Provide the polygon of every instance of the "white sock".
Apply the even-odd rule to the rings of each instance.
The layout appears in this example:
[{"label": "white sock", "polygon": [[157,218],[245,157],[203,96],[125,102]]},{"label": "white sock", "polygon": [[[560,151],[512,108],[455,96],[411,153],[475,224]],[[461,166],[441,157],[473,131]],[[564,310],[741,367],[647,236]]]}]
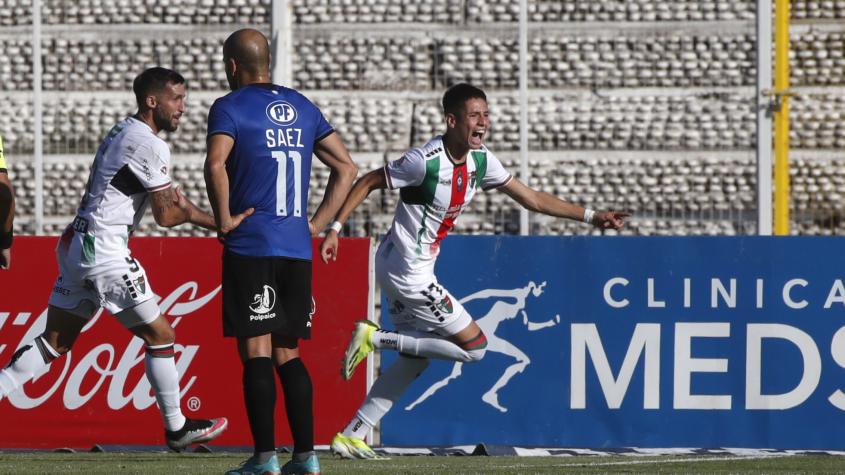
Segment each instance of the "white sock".
[{"label": "white sock", "polygon": [[181,411],[180,402],[179,376],[175,363],[175,353],[173,344],[146,346],[145,363],[146,376],[152,387],[167,431],[177,431],[183,427],[186,419]]},{"label": "white sock", "polygon": [[0,373],[0,399],[7,396],[22,385],[29,381],[47,367],[52,360],[60,355],[40,336],[31,342],[22,346],[14,353],[10,362]]},{"label": "white sock", "polygon": [[448,340],[434,337],[416,337],[393,332],[378,330],[373,333],[372,338],[372,343],[376,349],[386,349],[395,350],[401,353],[426,358],[442,359],[456,361],[468,361],[472,359],[466,350]]},{"label": "white sock", "polygon": [[429,363],[429,359],[404,357],[400,356],[395,363],[388,368],[383,374],[378,377],[355,416],[343,432],[344,436],[364,439],[369,432],[392,407],[409,385],[425,370]]}]

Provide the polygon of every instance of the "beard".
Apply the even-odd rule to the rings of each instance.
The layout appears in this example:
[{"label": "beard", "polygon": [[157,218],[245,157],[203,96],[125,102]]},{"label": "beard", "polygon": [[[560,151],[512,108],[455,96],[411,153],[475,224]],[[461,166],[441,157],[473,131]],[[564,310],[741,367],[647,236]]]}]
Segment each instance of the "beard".
[{"label": "beard", "polygon": [[172,116],[164,116],[154,111],[153,118],[154,122],[159,130],[164,130],[168,132],[173,132],[177,130],[178,126],[178,122],[174,123],[172,120]]}]

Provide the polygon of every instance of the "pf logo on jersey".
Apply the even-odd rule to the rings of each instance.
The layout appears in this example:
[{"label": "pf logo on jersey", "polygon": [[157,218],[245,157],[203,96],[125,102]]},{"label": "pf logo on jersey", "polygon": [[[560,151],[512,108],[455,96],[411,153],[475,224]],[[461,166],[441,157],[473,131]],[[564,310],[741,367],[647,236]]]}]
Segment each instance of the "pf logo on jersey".
[{"label": "pf logo on jersey", "polygon": [[271,103],[267,106],[266,113],[267,117],[274,123],[281,126],[286,126],[295,122],[297,118],[297,113],[295,108],[289,103],[285,101],[276,101]]}]

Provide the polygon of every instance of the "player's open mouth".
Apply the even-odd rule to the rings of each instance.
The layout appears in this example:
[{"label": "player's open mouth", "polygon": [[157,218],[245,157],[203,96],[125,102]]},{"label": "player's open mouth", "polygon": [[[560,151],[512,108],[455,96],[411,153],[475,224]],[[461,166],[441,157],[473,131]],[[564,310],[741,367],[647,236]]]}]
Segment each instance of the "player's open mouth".
[{"label": "player's open mouth", "polygon": [[480,144],[484,136],[485,130],[476,130],[471,134],[471,138],[473,142],[478,142],[476,143]]}]

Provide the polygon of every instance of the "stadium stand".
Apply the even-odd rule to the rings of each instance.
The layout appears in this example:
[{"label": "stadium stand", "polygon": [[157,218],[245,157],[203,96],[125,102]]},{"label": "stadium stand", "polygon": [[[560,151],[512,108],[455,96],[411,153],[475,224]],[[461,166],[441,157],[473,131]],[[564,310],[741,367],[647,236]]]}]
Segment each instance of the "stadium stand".
[{"label": "stadium stand", "polygon": [[[529,147],[534,150],[692,150],[740,149],[755,141],[754,111],[743,94],[713,93],[679,95],[603,96],[586,93],[554,93],[546,97],[534,96],[529,102]],[[354,98],[322,98],[315,100],[354,151],[377,152],[411,143],[420,143],[439,132],[442,122],[437,100]],[[82,154],[94,152],[102,136],[114,122],[134,110],[134,100],[123,93],[122,98],[80,97],[50,97],[45,101],[44,130],[44,151],[54,154]],[[832,149],[845,147],[845,96],[834,94],[804,94],[796,97],[792,103],[793,123],[790,140],[794,149]],[[174,153],[201,154],[204,150],[205,116],[214,96],[193,93],[179,130],[167,137]],[[515,95],[492,92],[490,103],[496,119],[487,143],[494,151],[509,151],[518,149],[518,106]],[[0,106],[0,128],[19,153],[31,153],[33,149],[33,124],[29,98],[17,97]],[[642,118],[632,122],[634,116]]]},{"label": "stadium stand", "polygon": [[[530,40],[530,87],[538,88],[602,87],[728,87],[753,85],[755,76],[753,34],[674,34],[642,37],[619,35],[605,37],[565,35],[565,30],[553,36],[548,35]],[[513,89],[517,87],[518,48],[516,38],[480,37],[453,37],[437,40],[425,37],[361,36],[326,35],[319,37],[302,37],[296,41],[296,49],[303,52],[294,58],[295,87],[306,90],[437,90],[472,76],[475,84],[492,89]],[[225,90],[227,86],[219,55],[223,37],[174,39],[136,38],[97,39],[56,37],[44,40],[43,89],[56,91],[121,90],[130,87],[138,65],[166,64],[178,70],[199,90]],[[806,32],[793,38],[792,74],[795,85],[841,85],[845,80],[845,35],[841,32]],[[31,40],[11,38],[0,40],[0,59],[9,66],[0,70],[0,76],[6,90],[31,90]]]},{"label": "stadium stand", "polygon": [[[744,234],[754,232],[756,215],[755,120],[752,94],[755,73],[754,2],[750,0],[595,0],[533,0],[528,2],[532,32],[529,42],[529,183],[552,193],[595,207],[625,208],[636,214],[625,234]],[[342,1],[293,0],[295,86],[311,96],[342,135],[365,171],[432,137],[443,127],[437,100],[445,87],[467,79],[487,89],[494,120],[488,143],[516,174],[519,137],[518,106],[517,0]],[[172,175],[190,197],[206,205],[201,166],[207,109],[215,98],[227,92],[219,48],[228,32],[243,25],[269,29],[270,0],[46,0],[42,1],[45,183],[45,234],[56,234],[74,212],[90,162],[101,137],[114,122],[134,109],[130,83],[139,70],[154,65],[173,67],[186,76],[190,86],[188,109],[179,130],[166,138],[176,157]],[[792,58],[792,197],[795,234],[841,234],[839,213],[845,143],[845,0],[792,0]],[[34,200],[32,78],[29,1],[0,0],[0,83],[6,99],[0,106],[0,125],[6,145],[19,186],[19,223],[25,228],[33,226]],[[517,233],[518,209],[500,193],[482,194],[473,205],[475,213],[463,217],[456,230],[467,233]],[[362,205],[348,223],[352,235],[384,232],[396,196],[385,192]],[[580,224],[532,217],[533,233],[585,233]],[[203,234],[202,230],[157,228],[149,221],[138,231],[143,234]],[[319,165],[314,170],[318,189],[328,177]]]}]

